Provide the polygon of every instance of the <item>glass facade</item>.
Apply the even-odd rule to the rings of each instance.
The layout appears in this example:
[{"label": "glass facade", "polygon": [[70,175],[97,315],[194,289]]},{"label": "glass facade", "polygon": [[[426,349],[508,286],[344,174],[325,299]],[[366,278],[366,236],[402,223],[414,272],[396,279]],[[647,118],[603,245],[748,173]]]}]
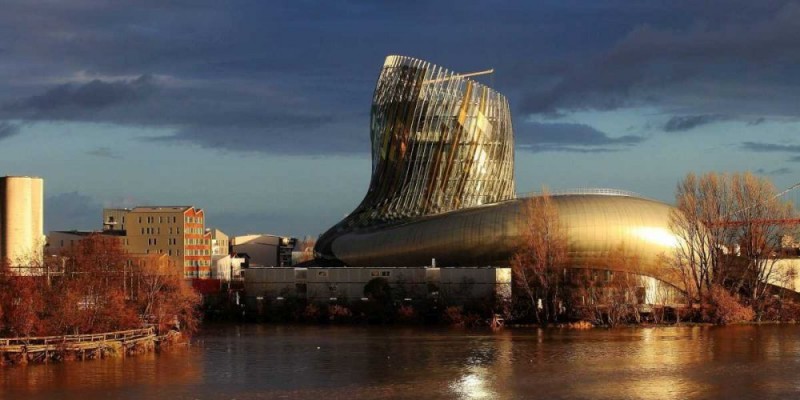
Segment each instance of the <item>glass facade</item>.
[{"label": "glass facade", "polygon": [[[353,212],[319,238],[315,250],[317,258],[340,261],[353,267],[412,267],[429,265],[436,259],[436,266],[506,266],[519,245],[526,201],[516,198],[514,185],[513,134],[508,103],[503,95],[466,77],[417,59],[390,55],[386,60],[374,93],[371,116],[372,176],[367,195]],[[671,206],[619,192],[594,192],[554,195],[553,199],[569,238],[570,259],[576,266],[602,268],[609,253],[623,245],[640,259],[636,272],[678,284],[659,263],[660,256],[671,251],[675,239],[668,227]]]}]

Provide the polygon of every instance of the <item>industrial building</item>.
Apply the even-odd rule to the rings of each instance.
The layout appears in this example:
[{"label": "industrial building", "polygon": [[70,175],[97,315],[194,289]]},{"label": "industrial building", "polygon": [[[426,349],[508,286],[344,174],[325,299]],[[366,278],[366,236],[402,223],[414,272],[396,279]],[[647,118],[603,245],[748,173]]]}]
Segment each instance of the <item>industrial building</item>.
[{"label": "industrial building", "polygon": [[245,257],[249,260],[247,263],[248,267],[287,267],[292,265],[292,253],[297,242],[297,238],[279,236],[267,234],[248,234],[231,238],[231,246],[233,254]]},{"label": "industrial building", "polygon": [[431,268],[421,267],[399,268],[301,268],[252,268],[244,270],[245,293],[250,304],[258,299],[273,301],[279,298],[293,296],[304,298],[311,302],[348,302],[364,298],[364,287],[371,280],[377,278],[385,279],[396,291],[404,293],[401,300],[416,302],[435,296],[450,301],[459,302],[473,298],[490,298],[502,301],[511,297],[511,272],[509,268]]},{"label": "industrial building", "polygon": [[42,261],[43,248],[45,241],[43,229],[43,209],[44,187],[43,179],[38,177],[17,176],[0,177],[0,261],[5,261],[20,274],[28,273],[20,269],[32,266],[40,265]]}]

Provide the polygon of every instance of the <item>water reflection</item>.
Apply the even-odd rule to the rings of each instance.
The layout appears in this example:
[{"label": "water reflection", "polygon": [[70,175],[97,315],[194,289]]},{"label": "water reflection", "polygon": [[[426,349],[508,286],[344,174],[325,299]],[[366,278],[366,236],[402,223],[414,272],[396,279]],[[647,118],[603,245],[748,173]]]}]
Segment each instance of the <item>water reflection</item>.
[{"label": "water reflection", "polygon": [[83,400],[114,398],[183,399],[268,399],[275,398],[308,399],[392,399],[396,398],[447,399],[580,398],[605,399],[630,398],[690,399],[711,398],[795,398],[800,392],[795,373],[800,366],[800,327],[791,326],[755,326],[660,328],[577,331],[550,329],[507,330],[500,332],[406,328],[278,326],[254,325],[246,326],[208,326],[193,347],[164,354],[66,364],[0,369],[1,398],[79,398]]}]

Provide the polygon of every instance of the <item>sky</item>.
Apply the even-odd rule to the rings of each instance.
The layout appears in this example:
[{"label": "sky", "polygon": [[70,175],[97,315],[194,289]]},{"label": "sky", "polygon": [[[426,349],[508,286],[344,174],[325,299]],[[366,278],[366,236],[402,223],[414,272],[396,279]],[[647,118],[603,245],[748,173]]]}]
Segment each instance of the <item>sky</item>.
[{"label": "sky", "polygon": [[207,224],[234,235],[257,232],[299,236],[319,234],[348,214],[364,196],[370,180],[369,115],[373,89],[386,55],[397,54],[420,58],[460,73],[495,68],[495,74],[475,78],[508,96],[514,124],[517,192],[524,193],[546,186],[553,190],[589,187],[620,188],[671,204],[676,183],[688,173],[750,171],[772,179],[780,189],[800,181],[800,2],[767,0],[683,1],[543,1],[531,2],[409,1],[397,2],[353,1],[106,1],[88,0],[54,1],[0,0],[0,175],[38,175],[45,179],[45,230],[98,229],[102,223],[102,208],[144,205],[193,205],[206,210]]}]

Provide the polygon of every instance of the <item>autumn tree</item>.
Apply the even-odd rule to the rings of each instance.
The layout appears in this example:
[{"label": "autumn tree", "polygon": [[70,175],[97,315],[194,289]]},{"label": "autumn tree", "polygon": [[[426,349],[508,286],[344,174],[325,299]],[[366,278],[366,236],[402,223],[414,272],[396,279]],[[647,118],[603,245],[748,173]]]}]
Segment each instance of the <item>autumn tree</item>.
[{"label": "autumn tree", "polygon": [[724,282],[731,269],[724,264],[724,251],[735,239],[730,223],[734,209],[728,175],[711,173],[698,177],[690,172],[677,186],[676,191],[676,206],[670,215],[670,228],[679,238],[676,244],[674,258],[674,265],[682,278],[689,303],[701,302],[707,297],[713,282]]},{"label": "autumn tree", "polygon": [[761,178],[749,173],[733,175],[730,183],[736,210],[734,214],[739,250],[735,255],[740,257],[744,268],[734,286],[734,292],[744,288],[754,307],[758,318],[763,310],[763,305],[773,283],[783,280],[780,275],[789,271],[779,271],[774,267],[781,251],[783,237],[793,232],[792,228],[783,221],[793,217],[794,211],[791,203],[783,201],[777,195],[777,191],[772,182],[765,178]]},{"label": "autumn tree", "polygon": [[62,255],[65,261],[63,274],[60,279],[55,280],[53,289],[61,300],[53,306],[52,317],[48,319],[54,334],[80,334],[129,329],[140,325],[136,308],[126,302],[124,286],[127,257],[117,238],[97,234],[93,234],[77,242],[74,247],[66,250]]},{"label": "autumn tree", "polygon": [[41,316],[46,307],[41,289],[41,280],[32,276],[23,276],[15,273],[7,260],[0,260],[0,335],[7,337],[26,336],[37,335],[43,333],[41,321]]},{"label": "autumn tree", "polygon": [[700,177],[689,173],[678,185],[676,191],[676,207],[670,215],[670,227],[678,237],[672,262],[683,278],[689,302],[704,302],[710,298],[711,289],[715,286],[725,287],[733,296],[743,292],[755,303],[761,303],[770,289],[769,283],[775,281],[777,272],[774,267],[783,236],[788,233],[788,226],[782,222],[794,214],[791,205],[780,200],[773,184],[768,180],[748,173],[731,174],[708,173]]},{"label": "autumn tree", "polygon": [[560,289],[560,278],[559,269],[564,267],[568,259],[568,242],[565,229],[559,218],[558,210],[547,190],[543,188],[543,193],[539,196],[526,198],[519,226],[521,242],[510,262],[516,286],[521,292],[537,321],[556,319],[559,311]]},{"label": "autumn tree", "polygon": [[198,312],[198,307],[202,300],[199,294],[195,292],[188,281],[182,278],[182,270],[171,265],[166,257],[151,256],[139,258],[132,266],[131,292],[140,313],[145,321],[155,324],[161,332],[166,332],[171,329],[176,328],[187,333],[193,333],[197,329],[200,319]]}]

